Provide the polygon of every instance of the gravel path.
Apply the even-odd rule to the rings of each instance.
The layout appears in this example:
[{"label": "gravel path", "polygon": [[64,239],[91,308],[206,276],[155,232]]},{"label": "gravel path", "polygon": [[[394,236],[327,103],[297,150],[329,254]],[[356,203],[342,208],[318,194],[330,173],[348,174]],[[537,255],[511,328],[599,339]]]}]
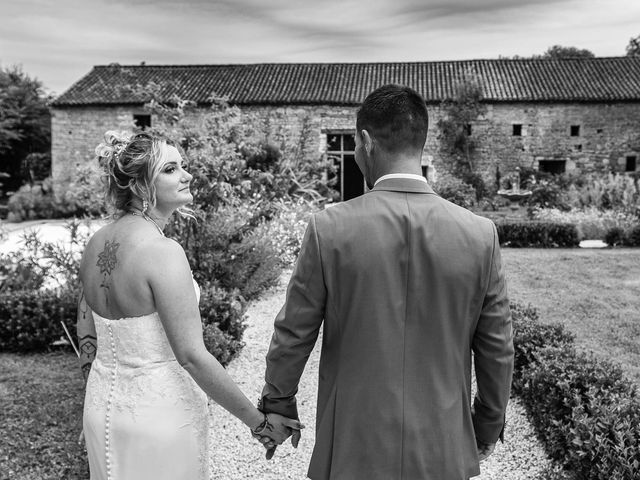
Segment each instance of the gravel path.
[{"label": "gravel path", "polygon": [[[293,449],[289,443],[279,447],[272,461],[265,461],[263,447],[253,440],[245,426],[217,405],[212,405],[212,435],[211,439],[213,480],[257,479],[262,480],[291,479],[302,480],[306,478],[306,473],[313,446],[319,351],[320,342],[317,342],[301,380],[298,401],[301,420],[306,426],[298,449]],[[507,413],[506,444],[498,444],[493,455],[481,464],[482,474],[473,480],[536,480],[550,463],[539,444],[519,402],[511,399]],[[257,401],[263,385],[265,358],[272,332],[274,317],[284,302],[285,291],[290,272],[286,272],[281,278],[279,285],[251,304],[248,311],[248,327],[244,335],[246,345],[240,356],[229,365],[228,372],[246,394]]]}]

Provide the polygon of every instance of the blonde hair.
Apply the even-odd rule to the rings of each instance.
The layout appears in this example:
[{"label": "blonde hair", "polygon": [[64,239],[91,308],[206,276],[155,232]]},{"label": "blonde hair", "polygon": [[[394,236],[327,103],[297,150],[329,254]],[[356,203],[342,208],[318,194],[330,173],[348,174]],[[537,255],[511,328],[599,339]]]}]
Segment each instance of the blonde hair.
[{"label": "blonde hair", "polygon": [[103,171],[103,177],[106,189],[105,194],[106,203],[118,213],[123,213],[129,209],[133,200],[138,198],[153,206],[156,204],[155,182],[164,164],[167,153],[167,145],[173,145],[173,143],[162,137],[144,132],[133,134],[115,131],[107,131],[104,136],[104,141],[96,147],[95,152]]}]

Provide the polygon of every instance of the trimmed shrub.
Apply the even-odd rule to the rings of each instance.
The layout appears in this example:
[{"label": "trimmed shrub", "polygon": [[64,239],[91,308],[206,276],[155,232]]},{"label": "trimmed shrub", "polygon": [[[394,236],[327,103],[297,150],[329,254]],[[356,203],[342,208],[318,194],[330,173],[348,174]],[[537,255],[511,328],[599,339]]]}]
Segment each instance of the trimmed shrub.
[{"label": "trimmed shrub", "polygon": [[69,328],[75,324],[77,293],[70,289],[40,291],[28,290],[17,290],[0,293],[0,351],[15,352],[47,351],[52,343],[65,334],[59,321],[64,321]]},{"label": "trimmed shrub", "polygon": [[635,225],[637,226],[632,227],[625,232],[624,244],[632,247],[636,247],[640,246],[640,225]]},{"label": "trimmed shrub", "polygon": [[574,335],[566,331],[562,324],[543,324],[539,322],[539,316],[537,310],[530,305],[526,306],[518,303],[512,303],[510,306],[514,331],[514,347],[515,353],[514,372],[514,391],[519,391],[519,383],[520,375],[535,359],[536,352],[542,348],[551,346],[561,348],[573,345]]},{"label": "trimmed shrub", "polygon": [[623,228],[618,227],[614,227],[609,229],[605,235],[604,240],[608,245],[612,247],[622,245],[624,244],[625,237],[625,233]]},{"label": "trimmed shrub", "polygon": [[538,313],[534,308],[515,303],[511,305],[514,329],[515,364],[513,390],[523,401],[536,431],[549,455],[563,466],[565,471],[549,471],[546,478],[577,478],[587,480],[636,480],[640,468],[640,400],[635,386],[625,378],[620,367],[576,351],[573,345],[573,337],[559,324],[543,324],[538,322]]},{"label": "trimmed shrub", "polygon": [[533,222],[497,222],[496,226],[501,245],[505,246],[514,247],[544,248],[555,247],[574,247],[578,246],[579,242],[577,229],[574,225],[561,223]]},{"label": "trimmed shrub", "polygon": [[622,370],[617,366],[577,352],[572,348],[541,348],[536,354],[536,361],[522,372],[520,396],[527,407],[533,425],[543,442],[550,457],[559,461],[578,478],[588,480],[635,480],[640,467],[640,403],[634,385],[623,377]]}]

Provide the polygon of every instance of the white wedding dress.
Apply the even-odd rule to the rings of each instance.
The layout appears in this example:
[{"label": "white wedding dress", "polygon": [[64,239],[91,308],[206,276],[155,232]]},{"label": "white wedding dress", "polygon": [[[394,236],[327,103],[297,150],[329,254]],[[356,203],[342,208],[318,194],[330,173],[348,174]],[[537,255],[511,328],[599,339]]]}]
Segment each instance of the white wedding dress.
[{"label": "white wedding dress", "polygon": [[84,409],[83,425],[92,480],[209,480],[209,451],[208,444],[209,416],[207,396],[177,361],[170,346],[158,314],[111,320],[93,313],[97,336],[97,354],[88,377]]}]

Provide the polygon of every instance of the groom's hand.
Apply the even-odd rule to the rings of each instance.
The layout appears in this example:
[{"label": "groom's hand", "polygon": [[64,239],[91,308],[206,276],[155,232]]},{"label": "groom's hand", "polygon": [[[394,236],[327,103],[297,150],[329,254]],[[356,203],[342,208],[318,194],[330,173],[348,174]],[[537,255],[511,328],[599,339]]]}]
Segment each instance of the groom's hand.
[{"label": "groom's hand", "polygon": [[292,437],[291,442],[294,448],[297,448],[301,435],[301,429],[305,427],[297,420],[285,417],[275,413],[270,413],[266,415],[266,422],[260,431],[252,431],[252,436],[260,441],[266,449],[266,459],[268,460],[272,458],[276,450],[276,446],[282,444],[287,438]]},{"label": "groom's hand", "polygon": [[[274,455],[277,447],[275,443],[271,438],[267,437],[257,437],[258,439],[263,445],[267,451],[265,457],[269,461]],[[301,431],[294,429],[292,435],[291,439],[291,443],[294,448],[297,448],[301,437]]]},{"label": "groom's hand", "polygon": [[487,458],[493,453],[495,447],[495,443],[485,443],[481,441],[476,439],[478,455],[480,463]]}]

